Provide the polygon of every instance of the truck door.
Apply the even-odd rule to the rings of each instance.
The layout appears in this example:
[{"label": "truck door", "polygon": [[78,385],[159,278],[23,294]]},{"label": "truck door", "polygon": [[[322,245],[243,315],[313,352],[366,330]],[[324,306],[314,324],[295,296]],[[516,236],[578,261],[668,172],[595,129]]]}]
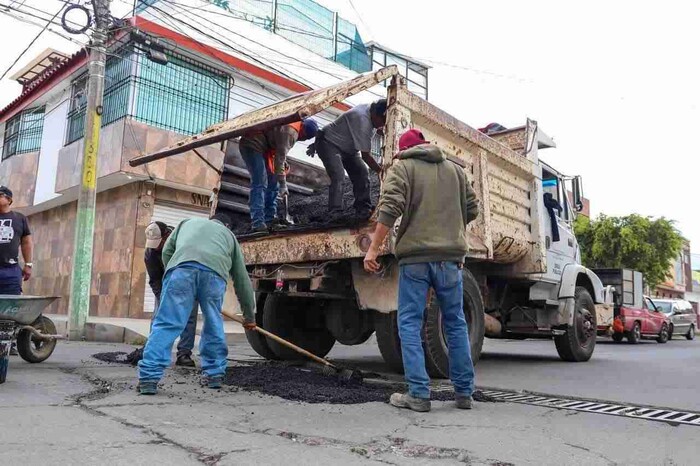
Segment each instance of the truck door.
[{"label": "truck door", "polygon": [[547,250],[547,270],[546,277],[553,280],[559,281],[565,265],[577,262],[577,246],[572,229],[573,214],[567,202],[566,193],[562,180],[554,174],[543,169],[543,201],[545,208],[545,230],[546,234],[545,243]]}]

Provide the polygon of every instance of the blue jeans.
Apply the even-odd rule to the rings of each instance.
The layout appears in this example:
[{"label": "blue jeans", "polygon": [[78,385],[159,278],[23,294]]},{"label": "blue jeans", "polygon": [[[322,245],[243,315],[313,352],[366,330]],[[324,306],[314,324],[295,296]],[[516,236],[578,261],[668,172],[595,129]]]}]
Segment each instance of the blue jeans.
[{"label": "blue jeans", "polygon": [[400,265],[398,322],[405,376],[411,396],[419,398],[430,398],[429,378],[425,366],[425,359],[421,336],[428,293],[430,288],[434,290],[439,303],[449,352],[449,372],[456,394],[470,396],[474,389],[474,369],[471,355],[467,324],[463,313],[463,293],[462,272],[455,262],[432,262]]},{"label": "blue jeans", "polygon": [[161,379],[165,368],[170,365],[172,347],[175,340],[182,332],[192,311],[195,301],[199,302],[204,319],[200,343],[200,352],[202,372],[209,377],[223,375],[226,369],[228,351],[223,326],[223,321],[220,311],[222,307],[226,288],[226,281],[212,270],[200,264],[191,262],[182,264],[167,272],[163,283],[162,298],[159,309],[153,323],[153,329],[144,349],[143,359],[139,363],[139,379],[146,381],[157,381]]},{"label": "blue jeans", "polygon": [[17,264],[14,265],[0,266],[0,295],[22,295],[22,288],[23,276],[21,267]]},{"label": "blue jeans", "polygon": [[[177,357],[186,356],[191,356],[195,341],[198,312],[198,306],[196,301],[184,330],[180,335],[180,339],[177,348]],[[153,322],[157,314],[160,303],[160,297],[156,295],[155,302],[155,309],[151,321],[151,332],[152,330]]]},{"label": "blue jeans", "polygon": [[277,209],[278,183],[276,175],[269,173],[266,167],[266,161],[263,155],[248,147],[242,146],[240,150],[243,159],[249,172],[251,180],[250,185],[249,205],[252,227],[255,228],[270,222],[276,218]]}]

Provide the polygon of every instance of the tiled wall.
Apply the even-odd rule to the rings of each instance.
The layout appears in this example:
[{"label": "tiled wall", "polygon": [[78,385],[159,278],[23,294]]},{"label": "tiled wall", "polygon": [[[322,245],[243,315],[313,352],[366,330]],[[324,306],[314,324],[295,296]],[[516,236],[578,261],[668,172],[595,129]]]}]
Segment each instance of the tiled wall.
[{"label": "tiled wall", "polygon": [[[134,183],[97,194],[93,274],[90,304],[90,314],[99,316],[130,317],[130,300],[133,294],[143,300],[143,289],[139,295],[138,290],[132,292],[132,275],[134,253],[137,246],[136,229],[141,183]],[[53,295],[62,297],[46,313],[67,313],[73,248],[76,202],[29,216],[34,241],[34,276],[25,286],[25,293],[36,295]]]},{"label": "tiled wall", "polygon": [[32,152],[30,153],[18,154],[7,158],[0,163],[0,185],[4,185],[10,188],[13,192],[13,208],[19,208],[32,205],[34,197],[39,156],[39,152]]}]

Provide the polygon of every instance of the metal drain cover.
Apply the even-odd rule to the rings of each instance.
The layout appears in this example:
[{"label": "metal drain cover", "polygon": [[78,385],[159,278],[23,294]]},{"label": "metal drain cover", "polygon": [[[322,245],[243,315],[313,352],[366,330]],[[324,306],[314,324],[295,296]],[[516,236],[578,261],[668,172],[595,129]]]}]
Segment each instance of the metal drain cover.
[{"label": "metal drain cover", "polygon": [[[495,390],[483,389],[484,394],[503,401],[552,408],[633,418],[677,424],[700,426],[700,413],[687,411],[680,411],[664,408],[646,407],[591,400],[556,397],[544,395]],[[453,390],[450,386],[438,387],[435,391],[442,391]]]}]

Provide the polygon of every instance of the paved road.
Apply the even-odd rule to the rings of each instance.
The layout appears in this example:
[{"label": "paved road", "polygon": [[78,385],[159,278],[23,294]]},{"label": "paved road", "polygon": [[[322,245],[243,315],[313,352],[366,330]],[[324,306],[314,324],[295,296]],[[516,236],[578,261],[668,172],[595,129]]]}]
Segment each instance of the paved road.
[{"label": "paved road", "polygon": [[[172,465],[295,464],[396,464],[549,465],[574,464],[597,465],[625,464],[672,465],[696,464],[700,427],[668,425],[664,423],[506,403],[477,403],[473,411],[458,411],[448,402],[435,402],[431,413],[421,414],[395,409],[383,402],[354,405],[305,404],[252,393],[236,392],[228,388],[219,392],[200,388],[192,371],[170,370],[157,397],[139,397],[135,391],[135,371],[131,367],[101,363],[89,357],[95,352],[130,350],[127,346],[62,342],[49,360],[41,364],[27,364],[13,357],[8,382],[0,386],[0,419],[6,420],[0,432],[2,464],[46,465],[47,459],[56,464]],[[505,385],[518,379],[524,386],[539,387],[543,382],[563,390],[571,385],[566,380],[575,368],[555,361],[553,348],[543,342],[495,343],[478,369],[481,384]],[[353,348],[336,348],[336,355],[354,354],[351,359],[369,367],[378,366],[375,347],[367,345]],[[231,347],[231,357],[240,358],[251,351],[241,342]],[[630,348],[600,345],[605,351],[620,352]],[[633,351],[651,353],[651,345],[641,345]],[[610,357],[601,357],[601,371],[610,365]],[[537,381],[546,374],[559,374],[555,380]],[[658,377],[647,375],[648,383],[658,387]],[[565,368],[559,372],[551,371],[554,366]],[[608,389],[618,391],[618,383]]]},{"label": "paved road", "polygon": [[[526,390],[549,394],[564,395],[700,411],[700,338],[693,341],[675,339],[666,344],[659,344],[654,341],[643,341],[635,346],[625,343],[616,344],[609,339],[600,338],[597,343],[593,358],[586,363],[567,363],[560,360],[552,341],[527,340],[523,341],[486,339],[482,359],[477,366],[477,386],[517,390]],[[381,358],[374,342],[370,341],[357,347],[336,346],[330,356],[349,363],[357,363],[376,371],[384,370]]]}]

